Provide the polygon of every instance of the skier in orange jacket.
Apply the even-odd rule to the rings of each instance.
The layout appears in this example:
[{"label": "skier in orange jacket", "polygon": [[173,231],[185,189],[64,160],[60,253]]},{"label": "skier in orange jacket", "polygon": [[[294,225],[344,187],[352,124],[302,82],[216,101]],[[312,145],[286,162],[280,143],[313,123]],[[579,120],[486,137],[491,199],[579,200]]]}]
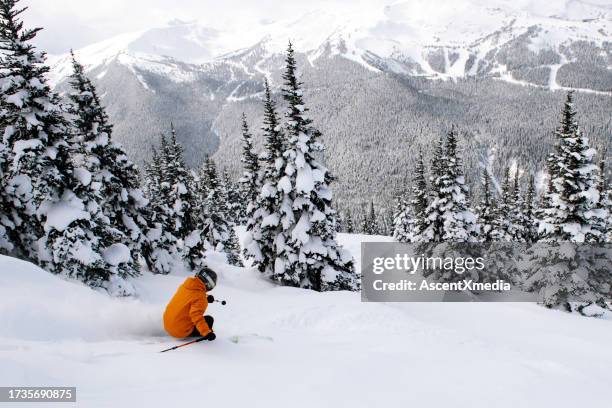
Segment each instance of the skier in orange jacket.
[{"label": "skier in orange jacket", "polygon": [[208,315],[203,316],[208,304],[214,300],[211,295],[207,295],[207,292],[212,290],[216,286],[217,274],[205,266],[192,277],[188,277],[178,289],[170,301],[165,310],[163,317],[164,327],[168,334],[174,337],[179,338],[202,336],[210,341],[214,340],[216,336],[212,329],[214,321],[213,317]]}]

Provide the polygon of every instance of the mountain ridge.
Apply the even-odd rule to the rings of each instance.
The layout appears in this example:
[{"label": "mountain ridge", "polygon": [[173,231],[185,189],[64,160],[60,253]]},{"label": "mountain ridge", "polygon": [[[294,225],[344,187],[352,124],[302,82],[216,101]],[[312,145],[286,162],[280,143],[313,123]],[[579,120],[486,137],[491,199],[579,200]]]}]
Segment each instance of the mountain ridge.
[{"label": "mountain ridge", "polygon": [[[332,26],[320,31],[308,45],[302,37],[312,26],[305,25],[291,34],[292,23],[273,22],[287,31],[283,34],[273,28],[263,36],[245,35],[247,45],[223,39],[228,47],[216,45],[219,55],[205,62],[185,62],[176,57],[142,52],[151,48],[128,47],[135,42],[141,46],[142,33],[131,34],[75,52],[96,84],[114,126],[113,137],[123,145],[139,165],[149,158],[151,147],[158,142],[159,133],[168,132],[170,122],[174,123],[179,141],[186,147],[185,158],[189,166],[198,167],[206,155],[211,155],[236,178],[240,173],[240,115],[246,113],[252,130],[257,134],[262,118],[261,100],[264,78],[270,82],[281,111],[283,106],[278,94],[284,63],[284,49],[289,38],[293,40],[307,104],[328,148],[327,165],[339,177],[335,188],[340,208],[367,204],[371,196],[378,205],[389,206],[394,191],[409,179],[416,148],[428,154],[432,141],[454,124],[464,132],[463,144],[467,178],[476,185],[483,157],[489,157],[489,151],[496,151],[496,157],[491,166],[498,175],[509,162],[520,163],[521,168],[534,174],[542,173],[545,156],[555,141],[552,135],[566,89],[580,89],[576,99],[580,114],[580,122],[596,144],[612,148],[612,119],[609,114],[612,85],[612,44],[605,39],[611,24],[605,15],[595,14],[596,20],[587,22],[544,18],[562,27],[557,30],[511,22],[481,36],[473,48],[429,45],[416,55],[383,53],[366,40],[362,54],[355,47],[356,37],[347,26]],[[68,59],[64,56],[52,61],[55,87],[61,94],[69,89],[65,77],[71,73]],[[176,44],[196,23],[169,25],[169,33],[179,33],[164,44]],[[212,29],[204,32],[204,39],[192,40],[200,44],[219,38],[220,31]],[[378,21],[383,9],[363,18]],[[568,35],[575,23],[583,28]],[[537,19],[541,17],[522,17],[519,12],[516,19]],[[601,24],[605,32],[597,34]],[[350,34],[352,43],[344,40]]]},{"label": "mountain ridge", "polygon": [[[502,80],[524,82],[542,86],[546,85],[535,76],[541,77],[542,73],[530,73],[513,66],[522,55],[506,55],[508,49],[520,49],[528,58],[541,60],[540,64],[530,66],[531,70],[550,70],[549,76],[556,75],[561,67],[580,59],[571,49],[572,43],[586,43],[602,60],[597,66],[607,71],[612,67],[610,37],[612,33],[612,6],[594,6],[578,20],[534,16],[524,12],[513,14],[504,1],[497,1],[507,7],[486,7],[482,9],[469,6],[479,2],[462,0],[458,2],[442,1],[443,8],[436,2],[436,14],[430,23],[424,16],[411,14],[417,8],[413,2],[399,2],[374,11],[366,15],[362,12],[353,12],[346,16],[329,11],[313,11],[295,19],[247,28],[241,33],[205,27],[195,22],[172,23],[166,26],[117,36],[75,51],[79,60],[90,70],[127,55],[132,58],[122,58],[127,66],[130,61],[146,69],[144,62],[155,60],[156,64],[147,64],[151,70],[164,65],[171,66],[174,60],[192,65],[192,70],[206,70],[213,64],[235,60],[238,53],[257,47],[261,48],[261,59],[270,59],[283,52],[289,39],[293,40],[296,49],[309,56],[309,63],[313,64],[319,57],[339,55],[374,70],[390,71],[396,74],[442,79],[450,79],[487,75],[497,77]],[[69,54],[52,58],[52,82],[58,84],[70,73]],[[430,13],[433,8],[424,6],[425,1],[416,1],[417,5],[425,8],[422,14]],[[597,92],[608,92],[611,88],[591,89]],[[554,90],[555,78],[547,78]],[[248,72],[253,65],[243,67]],[[591,3],[577,2],[583,6]],[[581,86],[570,87],[589,89]]]}]

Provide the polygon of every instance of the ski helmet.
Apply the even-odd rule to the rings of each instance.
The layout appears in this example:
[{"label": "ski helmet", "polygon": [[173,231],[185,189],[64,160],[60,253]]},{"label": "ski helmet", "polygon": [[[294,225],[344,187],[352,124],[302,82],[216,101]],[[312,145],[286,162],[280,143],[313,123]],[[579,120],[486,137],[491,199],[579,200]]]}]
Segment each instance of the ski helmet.
[{"label": "ski helmet", "polygon": [[196,275],[205,285],[207,290],[209,291],[213,289],[216,285],[217,279],[217,274],[211,269],[207,267],[203,267]]}]

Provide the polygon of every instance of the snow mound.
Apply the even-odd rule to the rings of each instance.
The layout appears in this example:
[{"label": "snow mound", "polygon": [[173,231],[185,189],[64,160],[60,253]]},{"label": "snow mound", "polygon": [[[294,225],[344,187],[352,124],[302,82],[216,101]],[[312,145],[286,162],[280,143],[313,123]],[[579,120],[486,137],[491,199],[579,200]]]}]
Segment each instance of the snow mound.
[{"label": "snow mound", "polygon": [[53,228],[61,232],[63,231],[75,221],[81,219],[89,219],[90,215],[89,212],[85,211],[83,202],[77,198],[73,193],[67,200],[66,200],[51,204],[46,208],[44,208],[47,217],[44,229],[49,230]]},{"label": "snow mound", "polygon": [[89,341],[137,336],[158,336],[164,334],[160,319],[163,305],[147,303],[139,299],[112,298],[103,292],[97,292],[78,282],[65,280],[51,274],[27,262],[0,255],[0,314],[2,322],[0,326],[0,338],[10,338],[30,340],[53,341],[78,338]]},{"label": "snow mound", "polygon": [[130,249],[124,244],[120,243],[115,243],[108,248],[104,250],[103,256],[107,263],[114,266],[120,265],[122,263],[126,263],[130,261],[131,257],[130,253]]}]

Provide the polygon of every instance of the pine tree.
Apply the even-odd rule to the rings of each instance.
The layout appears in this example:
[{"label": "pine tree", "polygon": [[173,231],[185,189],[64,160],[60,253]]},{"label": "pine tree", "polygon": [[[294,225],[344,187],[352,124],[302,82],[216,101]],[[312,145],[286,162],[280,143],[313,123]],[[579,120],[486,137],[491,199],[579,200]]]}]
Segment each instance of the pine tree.
[{"label": "pine tree", "polygon": [[495,228],[495,224],[494,224],[496,212],[496,204],[491,189],[491,178],[488,169],[484,168],[482,176],[482,196],[480,205],[477,208],[478,219],[481,227],[480,240],[483,242],[493,242],[493,232]]},{"label": "pine tree", "polygon": [[153,147],[151,161],[145,164],[145,177],[144,184],[149,203],[143,216],[147,222],[148,228],[145,243],[141,249],[151,272],[167,274],[184,259],[192,269],[203,264],[204,258],[200,237],[200,232],[197,228],[198,217],[196,200],[197,196],[194,192],[194,182],[192,174],[187,169],[184,163],[182,149],[177,141],[174,126],[171,124],[171,138],[169,142],[163,133],[160,137],[160,144],[158,148]]},{"label": "pine tree", "polygon": [[595,243],[603,241],[605,232],[601,222],[605,214],[605,210],[601,208],[598,187],[597,167],[593,162],[594,149],[590,148],[588,140],[582,133],[575,118],[576,112],[573,105],[573,94],[569,91],[564,106],[560,125],[555,134],[557,141],[554,153],[549,157],[550,181],[541,213],[542,217],[539,227],[539,240],[547,245],[543,248],[536,245],[526,255],[533,269],[533,273],[526,282],[526,288],[541,292],[543,303],[549,307],[563,307],[567,310],[573,310],[570,302],[579,300],[604,304],[603,288],[609,288],[610,276],[608,263],[600,261],[599,254],[587,245],[571,245],[571,243]]},{"label": "pine tree", "polygon": [[343,232],[345,229],[345,220],[340,211],[336,209],[334,209],[336,212],[336,232]]},{"label": "pine tree", "polygon": [[380,225],[378,221],[378,218],[374,209],[373,201],[371,201],[370,204],[369,216],[368,217],[370,223],[369,228],[370,234],[374,235],[378,235],[381,233],[381,229]]},{"label": "pine tree", "polygon": [[171,123],[171,137],[164,150],[164,182],[168,184],[170,189],[169,194],[169,203],[174,212],[172,231],[178,234],[178,237],[183,238],[191,234],[195,228],[195,219],[192,207],[194,203],[193,191],[191,191],[192,181],[192,176],[184,163],[182,146],[177,141],[175,127]]},{"label": "pine tree", "polygon": [[[420,252],[430,256],[450,257],[465,256],[465,251],[459,253],[451,246],[437,244],[443,242],[455,243],[460,242],[474,242],[478,240],[479,225],[474,214],[468,206],[467,189],[464,179],[461,161],[457,151],[457,133],[454,126],[446,136],[446,145],[441,139],[435,151],[432,166],[431,186],[432,186],[431,198],[425,211],[426,228],[420,235],[418,239]],[[435,281],[445,282],[462,280],[465,278],[484,281],[475,271],[466,272],[466,275],[460,275],[452,271],[441,268],[434,270],[425,270],[423,275]]]},{"label": "pine tree", "polygon": [[369,214],[366,210],[366,212],[363,212],[363,216],[361,222],[360,228],[360,232],[364,234],[371,235],[370,223],[369,218]]},{"label": "pine tree", "polygon": [[99,205],[100,197],[91,186],[91,174],[82,163],[84,145],[70,133],[58,98],[46,82],[45,75],[50,69],[45,65],[45,54],[36,50],[31,43],[40,29],[24,29],[19,17],[25,10],[16,8],[18,2],[14,0],[0,1],[0,48],[3,52],[0,61],[0,79],[2,86],[0,105],[5,153],[3,173],[6,184],[4,191],[11,204],[10,221],[19,228],[14,238],[17,249],[16,254],[35,262],[52,272],[76,278],[94,287],[104,287],[122,294],[131,291],[122,279],[127,273],[116,270],[113,262],[122,258],[116,247],[104,245],[105,238],[112,233]]},{"label": "pine tree", "polygon": [[10,206],[5,193],[5,181],[3,171],[6,166],[6,152],[3,144],[0,142],[0,254],[8,255],[12,254],[14,248],[12,236],[15,230],[15,226],[11,219],[11,206]]},{"label": "pine tree", "polygon": [[244,216],[243,210],[244,208],[242,204],[243,200],[242,194],[238,185],[233,182],[226,168],[222,173],[222,177],[220,185],[221,196],[225,203],[225,208],[226,212],[224,218],[229,225],[236,225],[242,222]]},{"label": "pine tree", "polygon": [[64,275],[78,279],[93,287],[105,287],[113,291],[118,290],[120,294],[129,294],[131,291],[126,284],[121,284],[123,278],[136,275],[137,271],[126,267],[130,257],[125,255],[125,244],[115,244],[115,231],[111,228],[109,220],[105,217],[99,204],[102,200],[98,186],[92,185],[93,175],[88,168],[87,156],[84,144],[74,139],[70,141],[62,173],[63,184],[59,195],[43,202],[38,210],[46,215],[44,227],[45,234],[39,241],[40,249],[44,248],[44,254],[39,248],[39,263],[51,272]]},{"label": "pine tree", "polygon": [[525,235],[526,221],[524,213],[524,206],[523,197],[520,188],[520,175],[518,166],[517,166],[510,195],[510,200],[508,204],[509,213],[505,215],[510,219],[510,224],[508,232],[512,242],[526,242]]},{"label": "pine tree", "polygon": [[596,242],[601,242],[603,237],[602,222],[605,212],[600,206],[599,201],[597,166],[593,162],[594,149],[589,146],[588,138],[583,135],[575,118],[576,112],[573,106],[573,93],[569,92],[563,109],[561,125],[555,133],[557,140],[556,150],[554,156],[550,158],[550,162],[556,163],[550,168],[555,172],[550,174],[552,188],[547,194],[547,201],[539,231],[541,241]]},{"label": "pine tree", "polygon": [[43,226],[44,220],[39,217],[39,209],[42,203],[50,199],[59,199],[65,179],[61,171],[67,158],[66,130],[58,96],[52,92],[44,77],[50,69],[45,64],[45,54],[37,50],[31,43],[41,28],[25,29],[19,17],[27,8],[17,8],[18,0],[2,0],[0,5],[0,80],[2,87],[0,106],[3,143],[5,150],[2,173],[5,181],[4,194],[5,202],[11,202],[11,209],[6,215],[10,218],[9,223],[19,226],[14,236],[15,254],[34,262],[38,261],[37,241],[44,236]]},{"label": "pine tree", "polygon": [[226,202],[223,196],[222,185],[219,179],[215,162],[210,157],[206,161],[203,165],[204,182],[206,183],[205,196],[199,199],[202,204],[200,211],[201,218],[199,228],[201,232],[201,237],[207,249],[219,251],[225,251],[229,238],[231,225],[226,219],[227,209]]},{"label": "pine tree", "polygon": [[68,94],[72,104],[68,110],[74,117],[72,127],[78,142],[83,145],[82,168],[87,170],[93,177],[88,186],[95,191],[96,198],[100,203],[103,213],[108,219],[113,232],[105,235],[105,247],[114,246],[115,250],[129,251],[129,259],[116,267],[121,269],[120,274],[132,276],[138,274],[138,261],[141,254],[146,255],[148,243],[146,237],[148,229],[146,209],[148,202],[139,186],[139,176],[137,168],[128,158],[123,148],[112,141],[112,126],[104,109],[101,105],[94,86],[84,73],[83,66],[77,62],[72,53],[73,72],[71,80],[72,91]]},{"label": "pine tree", "polygon": [[230,228],[228,242],[227,240],[226,250],[228,263],[231,265],[243,267],[244,266],[242,260],[240,256],[240,247],[239,243],[238,238],[234,230],[234,228]]},{"label": "pine tree", "polygon": [[425,212],[429,224],[422,235],[421,242],[466,242],[476,240],[479,228],[474,214],[468,206],[467,197],[467,187],[464,179],[461,161],[457,151],[457,133],[454,126],[447,135],[445,149],[442,148],[442,141],[438,143],[432,164],[432,197]]},{"label": "pine tree", "polygon": [[369,235],[376,235],[380,234],[380,229],[376,213],[374,207],[373,200],[371,200],[368,212],[364,213],[364,216],[362,222],[362,233]]},{"label": "pine tree", "polygon": [[[257,197],[261,188],[260,171],[260,166],[259,159],[254,149],[253,142],[253,137],[249,130],[246,116],[243,112],[242,119],[242,154],[241,161],[243,164],[243,175],[239,181],[242,187],[242,200],[245,204],[243,213],[241,215],[240,223],[247,223],[248,215],[252,215],[253,210],[256,206]],[[266,87],[266,93],[269,97],[269,88]]]},{"label": "pine tree", "polygon": [[211,160],[207,154],[202,165],[197,173],[196,177],[192,179],[192,183],[190,187],[194,196],[194,201],[192,209],[192,213],[194,218],[195,226],[190,235],[185,238],[185,245],[186,259],[188,260],[189,266],[192,270],[198,270],[206,265],[206,253],[208,249],[213,249],[207,240],[208,228],[205,224],[208,220],[207,198],[210,191],[210,185],[207,170],[207,164]]},{"label": "pine tree", "polygon": [[285,145],[285,137],[276,110],[276,106],[272,98],[270,87],[266,79],[265,84],[264,117],[262,130],[264,138],[264,151],[259,157],[260,169],[259,183],[261,186],[255,204],[248,207],[247,214],[249,218],[247,222],[247,230],[244,242],[245,246],[244,251],[246,257],[253,260],[253,265],[266,276],[272,276],[274,272],[274,264],[276,256],[276,245],[274,241],[281,231],[280,218],[281,192],[277,187],[284,174],[285,160],[283,156]]},{"label": "pine tree", "polygon": [[512,220],[509,216],[512,212],[511,205],[513,197],[512,196],[512,184],[510,174],[510,167],[505,167],[501,190],[501,198],[497,203],[493,225],[494,225],[491,235],[494,241],[510,242],[513,238],[511,233],[512,227]]},{"label": "pine tree", "polygon": [[419,234],[417,242],[441,242],[443,234],[443,220],[441,216],[441,210],[440,191],[442,187],[442,179],[446,173],[446,158],[444,144],[444,136],[441,135],[436,144],[431,162],[430,186],[428,204],[424,214],[424,219],[427,220],[427,227]]},{"label": "pine tree", "polygon": [[411,238],[410,233],[412,229],[412,221],[413,219],[409,202],[404,192],[398,189],[393,196],[395,196],[394,201],[395,201],[393,219],[393,239],[398,242],[410,242]]},{"label": "pine tree", "polygon": [[612,185],[608,179],[606,173],[607,150],[603,149],[599,164],[599,178],[598,189],[600,196],[600,207],[606,212],[602,216],[602,226],[604,230],[604,237],[602,241],[608,243],[612,242]]},{"label": "pine tree", "polygon": [[429,193],[425,175],[425,168],[423,155],[420,151],[416,165],[411,189],[412,197],[410,200],[402,199],[401,210],[399,206],[396,211],[400,211],[395,218],[395,230],[394,235],[396,240],[400,242],[417,242],[422,240],[421,234],[424,232],[429,224],[426,213],[428,205],[428,197]]},{"label": "pine tree", "polygon": [[355,232],[354,222],[353,221],[352,217],[351,212],[347,210],[346,221],[345,220],[346,225],[345,232],[351,234]]},{"label": "pine tree", "polygon": [[200,216],[204,210],[205,201],[208,195],[209,187],[210,184],[208,178],[207,168],[207,164],[212,159],[206,154],[199,169],[197,170],[197,174],[195,178],[194,183],[193,190],[196,197],[197,206],[196,213]]},{"label": "pine tree", "polygon": [[388,236],[392,236],[394,232],[394,217],[393,210],[389,208],[384,208],[382,216],[381,235]]},{"label": "pine tree", "polygon": [[527,243],[532,243],[537,241],[538,235],[537,237],[538,226],[536,202],[536,194],[534,178],[532,174],[529,180],[529,184],[523,204],[524,224],[524,238]]},{"label": "pine tree", "polygon": [[[149,209],[150,213],[149,220],[151,227],[147,234],[148,245],[147,258],[150,263],[149,268],[156,273],[167,274],[172,270],[176,262],[182,255],[179,245],[179,238],[175,230],[175,213],[171,205],[172,193],[171,185],[166,179],[166,175],[168,144],[165,136],[160,134],[160,149],[153,149],[152,161],[146,165],[146,179],[147,193],[149,197]],[[195,259],[195,255],[189,248],[189,259]],[[186,243],[195,246],[192,235],[190,240]]]},{"label": "pine tree", "polygon": [[411,238],[409,242],[415,242],[420,240],[420,237],[427,228],[429,224],[426,212],[429,204],[428,199],[429,193],[425,173],[425,166],[422,152],[420,151],[415,170],[415,175],[413,179],[412,190],[412,198],[410,202],[413,219],[411,225],[411,229],[409,234]]},{"label": "pine tree", "polygon": [[204,265],[205,251],[210,248],[206,236],[210,230],[204,230],[204,224],[207,219],[207,209],[205,199],[208,192],[206,175],[199,174],[197,181],[184,163],[182,146],[178,143],[174,126],[171,123],[171,136],[169,141],[162,133],[159,148],[153,150],[153,157],[146,167],[146,189],[150,199],[150,219],[153,227],[147,236],[150,241],[150,255],[155,271],[159,273],[169,273],[180,258],[184,260],[193,270]]},{"label": "pine tree", "polygon": [[[506,224],[500,224],[500,211],[497,202],[493,196],[493,192],[491,188],[491,179],[489,170],[484,168],[482,179],[482,197],[480,205],[477,210],[480,227],[479,239],[487,247],[487,268],[485,273],[479,274],[479,281],[494,281],[500,279],[519,285],[523,282],[524,278],[517,270],[516,261],[521,253],[521,248],[504,240],[499,243],[500,228],[506,228]],[[509,177],[509,169],[505,173],[505,177],[503,189],[504,193],[500,205],[504,205],[504,197],[508,201],[517,187],[516,178],[514,188],[510,190],[511,183]],[[514,215],[507,213],[507,218],[513,217],[517,218],[523,215],[514,213]],[[520,211],[524,210],[520,200],[516,208]],[[504,208],[511,208],[507,204]]]},{"label": "pine tree", "polygon": [[151,160],[145,163],[144,168],[144,176],[143,183],[145,192],[150,198],[149,203],[153,202],[155,195],[158,191],[160,187],[162,175],[161,170],[161,160],[159,155],[155,146],[152,146]]},{"label": "pine tree", "polygon": [[283,155],[285,159],[284,174],[278,183],[277,188],[281,193],[280,219],[281,233],[275,237],[276,255],[272,279],[284,285],[304,287],[320,291],[357,288],[357,279],[354,269],[353,260],[349,252],[341,248],[336,241],[335,221],[335,212],[332,207],[332,194],[329,186],[333,179],[330,173],[315,157],[324,150],[320,132],[312,126],[312,121],[304,115],[307,111],[302,95],[301,84],[297,78],[295,56],[290,43],[286,58],[286,69],[283,75],[284,85],[282,89],[283,97],[288,106],[285,116],[285,129],[287,136],[285,151]]}]

